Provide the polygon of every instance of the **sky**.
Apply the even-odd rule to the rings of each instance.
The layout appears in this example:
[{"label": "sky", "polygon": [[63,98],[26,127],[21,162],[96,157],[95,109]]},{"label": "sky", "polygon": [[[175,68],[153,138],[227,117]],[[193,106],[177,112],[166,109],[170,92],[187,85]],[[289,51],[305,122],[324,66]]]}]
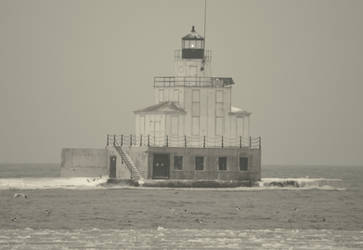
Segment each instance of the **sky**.
[{"label": "sky", "polygon": [[[60,162],[61,149],[67,147],[101,148],[105,146],[107,133],[129,134],[134,132],[134,116],[133,111],[153,104],[153,76],[174,75],[173,53],[175,49],[180,49],[180,38],[187,34],[193,24],[199,33],[203,34],[203,0],[127,0],[123,1],[69,0],[0,0],[0,163],[13,163]],[[231,0],[223,1],[207,0],[206,47],[212,50],[212,71],[214,76],[233,77],[232,104],[251,112],[251,136],[262,136],[262,164],[302,165],[363,165],[363,86],[363,0]]]}]

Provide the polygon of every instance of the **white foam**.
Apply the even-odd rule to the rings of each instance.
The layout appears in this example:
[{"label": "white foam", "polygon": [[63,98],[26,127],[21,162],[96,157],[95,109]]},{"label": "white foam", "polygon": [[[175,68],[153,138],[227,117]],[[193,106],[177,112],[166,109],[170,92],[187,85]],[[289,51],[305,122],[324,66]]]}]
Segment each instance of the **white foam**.
[{"label": "white foam", "polygon": [[215,188],[179,188],[157,187],[145,187],[139,186],[139,187],[119,185],[99,185],[107,182],[107,176],[101,177],[82,177],[60,178],[62,177],[54,178],[12,178],[0,179],[0,190],[17,189],[23,190],[28,189],[167,189],[190,190],[204,190],[227,191],[252,191],[275,190],[309,190],[313,189],[326,190],[337,190],[335,191],[346,190],[342,186],[342,180],[338,179],[312,178],[305,177],[303,178],[263,178],[256,186],[250,187]]},{"label": "white foam", "polygon": [[58,188],[65,189],[79,189],[100,188],[99,184],[107,182],[107,176],[101,177],[82,177],[60,178],[12,178],[0,179],[0,190],[9,189],[54,189]]}]

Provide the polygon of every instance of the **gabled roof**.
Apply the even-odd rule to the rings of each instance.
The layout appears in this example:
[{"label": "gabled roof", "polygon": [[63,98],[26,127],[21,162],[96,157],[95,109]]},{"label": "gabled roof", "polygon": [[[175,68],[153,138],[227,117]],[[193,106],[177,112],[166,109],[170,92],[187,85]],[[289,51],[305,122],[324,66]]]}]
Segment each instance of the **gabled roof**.
[{"label": "gabled roof", "polygon": [[251,113],[241,109],[237,107],[231,106],[231,111],[229,113],[230,115],[234,115],[240,117],[250,116],[251,114]]},{"label": "gabled roof", "polygon": [[134,111],[135,114],[140,113],[180,113],[185,114],[186,112],[183,108],[179,107],[178,103],[166,101],[168,102],[163,102],[153,105],[146,107],[146,108]]}]

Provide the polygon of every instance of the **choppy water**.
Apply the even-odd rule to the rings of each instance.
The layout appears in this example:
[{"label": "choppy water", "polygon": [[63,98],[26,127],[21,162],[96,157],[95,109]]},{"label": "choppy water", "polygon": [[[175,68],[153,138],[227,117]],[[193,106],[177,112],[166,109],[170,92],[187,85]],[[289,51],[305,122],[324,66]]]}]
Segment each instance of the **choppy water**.
[{"label": "choppy water", "polygon": [[[251,230],[173,229],[165,228],[139,230],[109,229],[105,230],[88,228],[75,230],[67,230],[59,229],[55,230],[26,228],[22,229],[0,229],[0,249],[132,249],[243,249],[363,249],[363,224],[362,229],[357,231],[339,230],[318,230],[314,229],[294,230],[285,229],[263,230]],[[363,191],[363,167],[304,166],[265,166],[262,172],[264,183],[261,187],[256,187],[262,191],[266,189],[271,190],[266,183],[276,180],[270,178],[292,178],[305,184],[297,189],[303,190],[311,188],[321,189],[321,194],[315,192],[314,195],[324,195],[324,192],[332,190],[337,191],[344,190],[342,199],[356,197],[361,200]],[[73,188],[81,186],[89,188],[95,187],[101,179],[95,181],[89,178],[75,178],[66,180],[61,178],[54,178],[59,176],[59,167],[54,164],[48,166],[44,165],[28,164],[16,165],[0,164],[0,189],[19,188],[49,188],[56,186],[64,188]],[[242,188],[233,190],[243,192],[252,189]]]},{"label": "choppy water", "polygon": [[363,245],[363,231],[344,231],[322,230],[288,230],[284,229],[266,230],[199,230],[177,229],[168,229],[161,228],[153,230],[102,230],[96,229],[67,231],[65,230],[34,230],[30,229],[12,230],[0,230],[0,249],[47,249],[263,249],[362,249]]}]

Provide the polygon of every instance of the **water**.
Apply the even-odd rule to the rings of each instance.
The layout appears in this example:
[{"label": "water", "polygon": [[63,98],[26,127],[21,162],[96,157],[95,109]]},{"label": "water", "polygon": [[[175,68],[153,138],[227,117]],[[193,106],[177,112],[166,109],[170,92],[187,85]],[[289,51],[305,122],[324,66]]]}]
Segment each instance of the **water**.
[{"label": "water", "polygon": [[[269,215],[272,219],[256,222],[257,228],[250,229],[226,227],[220,229],[201,224],[197,226],[190,224],[176,228],[165,225],[152,228],[148,227],[127,228],[121,227],[117,223],[113,228],[98,227],[97,224],[87,223],[67,229],[53,224],[49,229],[46,221],[41,221],[45,226],[30,227],[26,226],[20,227],[13,223],[2,223],[0,230],[0,249],[119,249],[256,249],[363,249],[363,225],[362,221],[363,209],[363,167],[315,166],[264,166],[262,175],[265,182],[271,178],[295,178],[300,181],[307,180],[314,184],[313,189],[295,188],[290,187],[273,189],[265,188],[218,189],[222,195],[215,194],[216,189],[204,189],[198,193],[204,193],[208,196],[213,195],[210,199],[205,197],[201,198],[209,202],[222,197],[227,203],[233,194],[226,195],[225,191],[232,191],[236,194],[242,192],[252,205],[245,204],[249,211],[255,210],[254,214],[247,211],[240,216],[247,219],[251,216],[260,217]],[[108,188],[96,186],[99,182],[90,178],[79,178],[65,179],[59,178],[59,166],[55,164],[0,164],[0,185],[4,184],[0,191],[5,197],[2,201],[17,202],[0,211],[0,220],[6,218],[8,209],[16,209],[27,202],[17,199],[11,200],[12,189],[4,188],[5,183],[14,185],[18,187],[22,185],[26,189],[31,185],[38,185],[36,188],[53,186],[76,189],[82,186],[94,188],[100,192],[108,192]],[[291,211],[293,213],[305,212],[305,216],[311,215],[311,218],[299,218],[297,215],[295,224],[302,222],[303,228],[271,228],[268,223],[276,223],[269,210],[256,211],[258,205],[263,206],[279,207],[276,197],[289,198],[282,205],[279,211],[290,211],[290,203],[302,207],[297,211]],[[331,209],[324,216],[334,213],[326,219],[330,224],[315,222],[304,224],[306,220],[320,220],[320,211]],[[37,197],[39,204],[31,205],[36,208],[47,202],[42,197],[51,197],[56,192],[44,190],[42,194]],[[109,208],[96,203],[92,209],[82,205],[81,200],[79,206],[88,213],[94,209],[95,213],[101,213],[97,206],[101,209]],[[188,198],[194,190],[188,189],[178,189],[178,193],[184,192],[184,201],[189,202]],[[69,200],[66,195],[72,195],[72,191],[64,190],[56,195],[61,195],[65,201]],[[152,194],[156,189],[144,188],[133,188],[134,192],[140,189]],[[178,197],[172,201],[160,200],[166,204],[177,204]],[[265,199],[272,195],[271,201],[261,201],[261,196]],[[315,201],[311,209],[307,206],[311,200]],[[132,202],[134,193],[130,193],[128,201]],[[174,193],[174,191],[165,191],[166,196]],[[126,199],[126,194],[119,190],[120,194]],[[320,225],[318,230],[309,226]],[[37,193],[33,190],[32,194],[35,200]],[[101,199],[95,194],[91,199]],[[316,202],[321,199],[325,201],[320,204]],[[328,189],[324,183],[329,182]],[[187,202],[185,206],[192,207]],[[35,217],[39,212],[35,210]],[[90,214],[90,218],[97,216]],[[76,209],[73,204],[70,208]],[[83,195],[78,191],[77,195]],[[179,211],[176,206],[175,211]],[[133,210],[125,209],[129,212]]]},{"label": "water", "polygon": [[326,230],[288,230],[284,229],[266,230],[211,230],[179,229],[133,230],[114,230],[110,229],[102,230],[97,229],[77,230],[70,231],[64,230],[34,230],[30,229],[16,230],[0,230],[0,248],[6,249],[10,248],[15,249],[56,249],[60,248],[65,249],[361,249],[363,241],[363,232],[338,231]]},{"label": "water", "polygon": [[38,164],[34,163],[29,164],[29,163],[8,164],[0,163],[0,178],[14,178],[35,177],[33,178],[40,177],[59,177],[60,175],[60,165],[55,163],[42,163]]}]

